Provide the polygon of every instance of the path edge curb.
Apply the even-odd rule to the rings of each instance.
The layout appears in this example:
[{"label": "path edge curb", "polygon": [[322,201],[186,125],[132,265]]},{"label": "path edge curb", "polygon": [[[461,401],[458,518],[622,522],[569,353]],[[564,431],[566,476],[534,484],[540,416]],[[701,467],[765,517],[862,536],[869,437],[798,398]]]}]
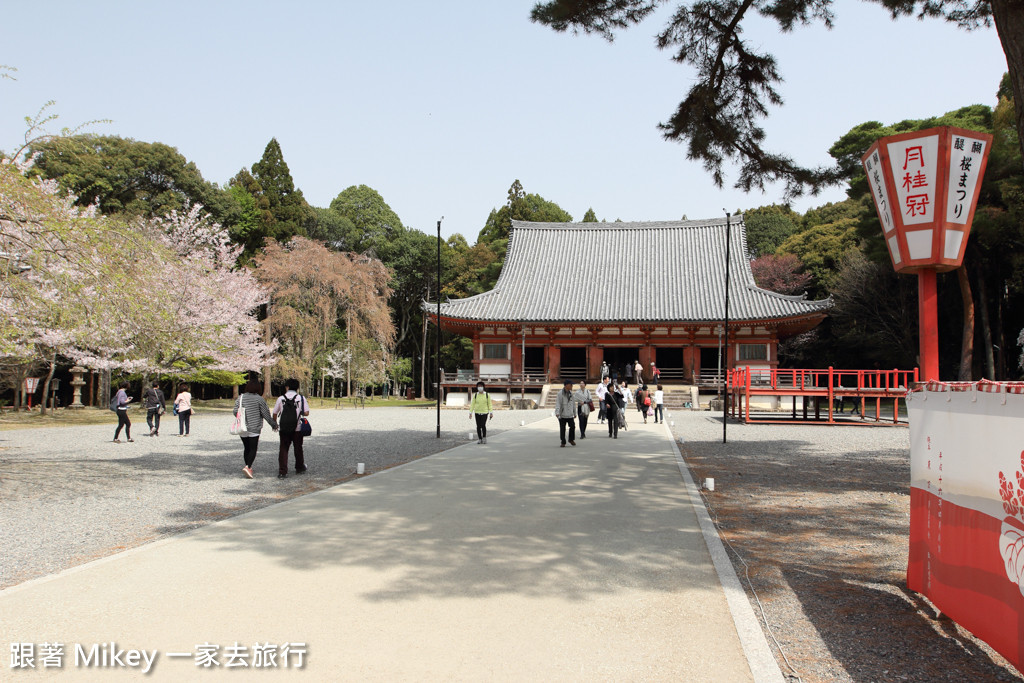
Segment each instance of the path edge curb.
[{"label": "path edge curb", "polygon": [[680,451],[676,438],[669,427],[665,424],[665,430],[670,438],[676,463],[685,483],[691,504],[696,514],[700,528],[721,584],[743,650],[755,683],[782,683],[786,681],[766,639],[760,623],[751,606],[746,593],[730,560],[720,537]]}]

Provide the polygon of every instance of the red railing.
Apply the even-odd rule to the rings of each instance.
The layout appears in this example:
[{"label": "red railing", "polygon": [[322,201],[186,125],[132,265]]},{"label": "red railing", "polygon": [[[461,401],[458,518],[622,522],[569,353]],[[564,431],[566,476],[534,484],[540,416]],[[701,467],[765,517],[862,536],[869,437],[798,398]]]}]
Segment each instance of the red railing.
[{"label": "red railing", "polygon": [[[743,415],[745,422],[751,422],[750,411],[751,395],[814,397],[816,419],[820,419],[820,399],[827,398],[829,424],[836,424],[833,412],[835,398],[860,400],[860,413],[863,419],[867,400],[875,398],[875,420],[880,421],[881,398],[893,398],[893,423],[898,422],[898,402],[919,378],[919,370],[853,370],[828,368],[824,369],[799,369],[753,368],[747,367],[731,369],[727,379],[733,417]],[[806,397],[803,403],[804,419],[808,418]],[[794,397],[792,418],[796,420],[796,402]],[[773,420],[752,420],[757,421],[777,421]]]}]

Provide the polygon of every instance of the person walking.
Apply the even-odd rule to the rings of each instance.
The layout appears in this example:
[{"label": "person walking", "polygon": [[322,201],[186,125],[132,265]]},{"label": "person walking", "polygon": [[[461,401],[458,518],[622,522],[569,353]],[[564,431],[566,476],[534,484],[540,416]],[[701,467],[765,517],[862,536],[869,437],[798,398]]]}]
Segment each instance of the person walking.
[{"label": "person walking", "polygon": [[624,431],[628,431],[627,418],[627,411],[629,406],[633,401],[633,395],[627,382],[624,382],[620,389],[622,397],[622,409],[620,415],[622,421],[620,426]]},{"label": "person walking", "polygon": [[600,370],[600,376],[602,379],[610,375],[610,369],[609,365],[607,361],[603,361]]},{"label": "person walking", "polygon": [[278,424],[272,415],[265,401],[261,396],[262,386],[257,380],[251,378],[245,386],[244,391],[235,402],[233,412],[234,416],[238,417],[240,409],[244,409],[245,424],[243,426],[243,431],[239,433],[244,449],[243,455],[244,463],[243,472],[248,478],[253,479],[252,466],[255,460],[263,421],[267,421],[276,432],[279,428]]},{"label": "person walking", "polygon": [[165,398],[158,381],[152,381],[150,388],[146,391],[145,398],[145,406],[147,410],[147,424],[150,429],[149,436],[158,436],[161,415],[165,412]]},{"label": "person walking", "polygon": [[651,374],[652,382],[656,385],[660,383],[660,379],[661,371],[656,366],[654,362],[651,362]]},{"label": "person walking", "polygon": [[647,423],[647,411],[651,404],[651,399],[649,390],[647,389],[647,385],[644,385],[636,391],[636,401],[638,409],[642,416],[645,424]]},{"label": "person walking", "polygon": [[609,438],[617,438],[619,423],[619,412],[620,410],[614,385],[609,390],[606,399],[606,411],[608,426],[608,434]]},{"label": "person walking", "polygon": [[486,432],[486,426],[488,419],[493,419],[493,414],[492,399],[486,391],[484,382],[478,381],[476,385],[476,389],[469,406],[470,410],[470,419],[475,419],[478,438],[478,444],[486,444],[487,439]]},{"label": "person walking", "polygon": [[297,475],[303,473],[308,469],[304,462],[303,445],[303,436],[300,430],[302,417],[308,416],[310,411],[308,403],[305,397],[298,393],[299,385],[298,379],[290,378],[286,381],[286,392],[277,399],[272,415],[274,419],[280,418],[278,425],[278,431],[280,439],[279,454],[279,469],[278,478],[286,478],[288,470],[288,455],[290,446],[294,446],[295,458],[295,471]]},{"label": "person walking", "polygon": [[114,433],[113,443],[121,443],[119,436],[123,427],[125,429],[126,442],[134,442],[130,434],[131,422],[127,413],[129,403],[134,400],[133,397],[126,395],[130,386],[128,382],[123,382],[112,401],[112,404],[118,417],[118,425]]},{"label": "person walking", "polygon": [[599,401],[599,423],[603,424],[606,416],[605,409],[606,408],[605,399],[607,392],[606,376],[603,375],[596,389],[596,394]]},{"label": "person walking", "polygon": [[654,407],[654,421],[656,425],[659,421],[664,424],[664,393],[662,385],[658,384],[654,393],[653,403]]},{"label": "person walking", "polygon": [[179,437],[188,436],[190,432],[190,419],[192,411],[190,387],[186,382],[179,386],[179,393],[175,398],[173,404],[174,408],[177,413],[179,424]]},{"label": "person walking", "polygon": [[565,447],[566,443],[566,427],[568,427],[569,434],[568,441],[570,445],[575,446],[575,430],[576,404],[572,388],[572,381],[566,380],[563,385],[563,389],[557,393],[556,401],[555,414],[559,421],[561,447]]},{"label": "person walking", "polygon": [[581,381],[579,387],[574,396],[577,402],[577,416],[579,419],[579,430],[581,439],[586,438],[586,431],[589,415],[592,409],[593,399],[591,392],[587,387],[585,381]]},{"label": "person walking", "polygon": [[638,387],[643,384],[643,366],[637,359],[634,364],[634,374],[636,382]]},{"label": "person walking", "polygon": [[613,390],[609,393],[617,406],[617,420],[619,428],[624,429],[625,427],[625,398],[618,383],[616,382]]}]

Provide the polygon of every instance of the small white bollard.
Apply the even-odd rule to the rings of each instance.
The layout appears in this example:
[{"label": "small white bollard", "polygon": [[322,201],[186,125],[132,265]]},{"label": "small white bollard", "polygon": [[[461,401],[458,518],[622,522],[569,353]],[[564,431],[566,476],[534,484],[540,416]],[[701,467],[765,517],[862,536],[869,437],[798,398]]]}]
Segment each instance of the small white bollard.
[{"label": "small white bollard", "polygon": [[365,463],[359,462],[361,463],[357,463],[356,468],[356,474],[361,475],[365,473]]},{"label": "small white bollard", "polygon": [[710,478],[705,478],[704,483],[704,488],[708,491],[715,491],[715,482],[714,478]]},{"label": "small white bollard", "polygon": [[670,424],[671,427],[674,427],[674,421],[671,421]]},{"label": "small white bollard", "polygon": [[667,416],[669,418],[673,417],[672,416],[671,413],[668,413]]},{"label": "small white bollard", "polygon": [[520,422],[520,426],[525,426],[525,420],[521,420]]},{"label": "small white bollard", "polygon": [[478,439],[475,433],[471,432],[467,434],[467,438],[470,440]]}]

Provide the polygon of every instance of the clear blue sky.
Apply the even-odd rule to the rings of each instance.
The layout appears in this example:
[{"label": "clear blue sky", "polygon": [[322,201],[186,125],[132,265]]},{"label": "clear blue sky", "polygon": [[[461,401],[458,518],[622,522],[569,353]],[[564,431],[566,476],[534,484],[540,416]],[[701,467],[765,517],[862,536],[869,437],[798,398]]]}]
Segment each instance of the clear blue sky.
[{"label": "clear blue sky", "polygon": [[[0,0],[4,39],[0,45],[0,64],[17,67],[16,81],[0,80],[0,149],[14,150],[24,136],[24,119],[51,98],[60,117],[54,129],[96,119],[111,119],[91,131],[171,144],[198,166],[206,179],[223,184],[241,168],[257,162],[271,136],[278,138],[295,182],[312,205],[325,206],[348,185],[365,184],[377,189],[406,225],[431,233],[442,215],[444,235],[461,232],[472,244],[491,209],[502,205],[513,180],[565,208],[577,221],[592,206],[601,220],[664,220],[709,217],[780,201],[781,187],[746,195],[730,187],[715,189],[702,167],[685,159],[685,146],[662,140],[656,124],[669,118],[694,76],[653,46],[666,12],[626,31],[611,44],[598,37],[558,33],[528,21],[533,0],[349,2],[182,1],[174,3],[50,0]],[[938,20],[892,22],[882,7],[863,2],[836,2],[836,28],[804,27],[785,35],[767,21],[749,25],[745,37],[778,57],[785,103],[766,121],[770,147],[809,165],[828,163],[830,145],[857,123],[927,117],[973,103],[992,104],[1006,64],[994,29],[967,33]],[[837,189],[793,204],[800,211],[845,196]]]}]

